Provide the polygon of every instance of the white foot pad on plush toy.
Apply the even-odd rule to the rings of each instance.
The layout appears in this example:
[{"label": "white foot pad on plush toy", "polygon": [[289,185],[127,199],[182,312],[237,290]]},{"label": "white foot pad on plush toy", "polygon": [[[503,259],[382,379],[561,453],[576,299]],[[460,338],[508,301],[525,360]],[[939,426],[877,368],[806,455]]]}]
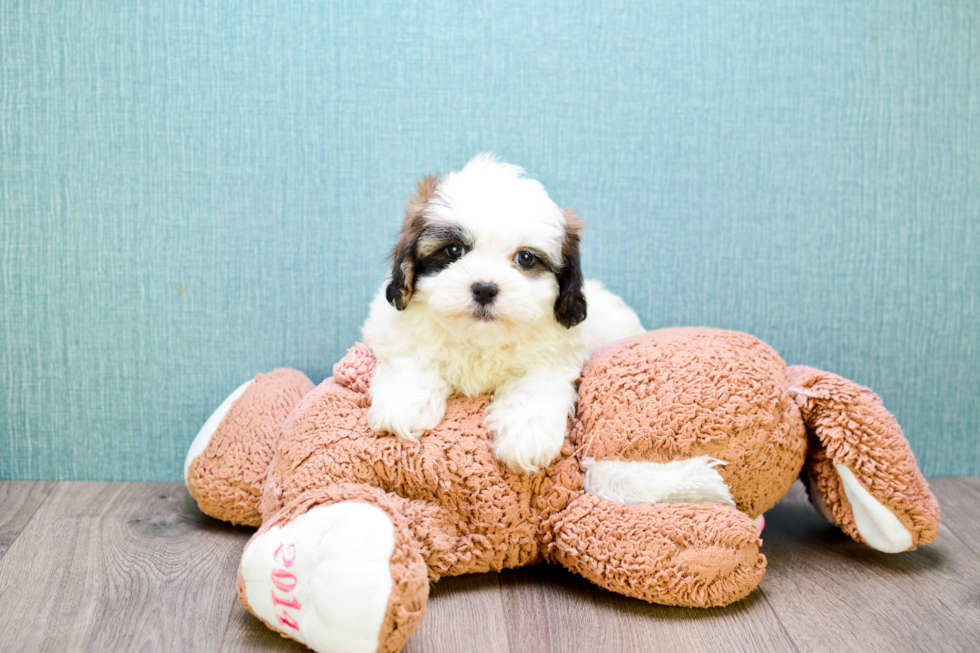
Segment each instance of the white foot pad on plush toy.
[{"label": "white foot pad on plush toy", "polygon": [[357,502],[342,502],[335,504],[315,507],[282,527],[275,526],[252,541],[242,556],[242,568],[247,600],[253,611],[275,629],[319,651],[355,653],[376,651],[393,585],[390,568],[390,561],[394,546],[394,527],[386,512],[373,505]]},{"label": "white foot pad on plush toy", "polygon": [[254,380],[250,380],[240,386],[228,396],[206,421],[191,444],[184,462],[184,473],[185,485],[188,481],[189,469],[195,458],[203,452],[209,443],[211,438],[232,405],[246,390]]}]

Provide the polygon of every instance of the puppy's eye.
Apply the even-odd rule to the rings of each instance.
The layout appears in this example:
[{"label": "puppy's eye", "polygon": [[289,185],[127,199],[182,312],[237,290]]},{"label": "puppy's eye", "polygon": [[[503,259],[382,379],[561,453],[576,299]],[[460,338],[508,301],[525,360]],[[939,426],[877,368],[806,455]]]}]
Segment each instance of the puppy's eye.
[{"label": "puppy's eye", "polygon": [[452,260],[458,259],[466,252],[463,246],[457,243],[455,243],[446,247],[445,250],[446,256]]},{"label": "puppy's eye", "polygon": [[530,251],[522,250],[515,256],[515,262],[520,266],[524,268],[529,268],[535,263],[536,257]]}]

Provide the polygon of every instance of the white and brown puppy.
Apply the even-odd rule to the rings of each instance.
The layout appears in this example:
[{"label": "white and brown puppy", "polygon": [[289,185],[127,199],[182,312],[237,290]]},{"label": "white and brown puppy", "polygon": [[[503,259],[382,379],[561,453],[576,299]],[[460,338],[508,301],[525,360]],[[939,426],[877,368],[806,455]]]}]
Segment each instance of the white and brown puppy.
[{"label": "white and brown puppy", "polygon": [[441,422],[450,395],[493,395],[485,423],[493,434],[496,457],[510,468],[533,472],[551,462],[560,452],[576,397],[575,381],[592,351],[606,343],[644,331],[636,314],[623,301],[596,282],[584,281],[579,262],[580,223],[573,212],[560,210],[539,182],[525,176],[523,169],[480,154],[462,169],[443,178],[428,176],[418,183],[415,196],[410,199],[402,232],[392,254],[394,268],[374,301],[362,330],[364,340],[379,360],[371,386],[370,428],[412,441]]}]

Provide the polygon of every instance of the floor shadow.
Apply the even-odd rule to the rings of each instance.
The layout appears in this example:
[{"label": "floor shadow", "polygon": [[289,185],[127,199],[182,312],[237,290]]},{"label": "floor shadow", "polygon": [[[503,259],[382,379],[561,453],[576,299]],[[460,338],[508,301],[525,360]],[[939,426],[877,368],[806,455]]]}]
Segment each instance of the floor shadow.
[{"label": "floor shadow", "polygon": [[865,544],[854,541],[837,526],[826,521],[820,516],[809,502],[802,487],[798,485],[778,504],[766,513],[766,526],[762,535],[763,543],[762,551],[767,557],[770,569],[779,565],[783,557],[806,555],[818,559],[831,555],[862,565],[872,566],[883,572],[906,575],[938,569],[946,565],[948,559],[939,547],[921,547],[915,550],[892,554],[878,551]]},{"label": "floor shadow", "polygon": [[610,610],[633,616],[640,615],[651,618],[679,621],[703,619],[736,614],[753,609],[759,601],[764,600],[760,592],[754,591],[746,598],[726,607],[706,608],[690,608],[652,604],[639,599],[618,594],[600,587],[558,565],[542,564],[535,566],[500,572],[501,585],[511,590],[562,594],[573,603],[581,603],[600,610]]}]

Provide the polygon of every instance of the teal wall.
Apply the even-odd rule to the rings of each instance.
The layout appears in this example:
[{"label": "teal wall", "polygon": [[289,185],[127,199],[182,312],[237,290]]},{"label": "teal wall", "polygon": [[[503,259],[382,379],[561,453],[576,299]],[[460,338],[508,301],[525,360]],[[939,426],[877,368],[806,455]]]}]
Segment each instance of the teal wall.
[{"label": "teal wall", "polygon": [[87,2],[3,1],[0,18],[0,478],[177,479],[188,444],[207,415],[231,390],[255,373],[283,365],[299,367],[319,381],[357,336],[413,180],[427,171],[457,167],[478,151],[492,150],[538,175],[561,205],[577,207],[588,224],[583,265],[634,305],[648,326],[709,325],[750,331],[773,344],[788,361],[831,369],[874,388],[900,419],[926,474],[980,474],[980,3],[961,1],[683,0],[664,2],[487,3],[259,2],[124,0]]}]

